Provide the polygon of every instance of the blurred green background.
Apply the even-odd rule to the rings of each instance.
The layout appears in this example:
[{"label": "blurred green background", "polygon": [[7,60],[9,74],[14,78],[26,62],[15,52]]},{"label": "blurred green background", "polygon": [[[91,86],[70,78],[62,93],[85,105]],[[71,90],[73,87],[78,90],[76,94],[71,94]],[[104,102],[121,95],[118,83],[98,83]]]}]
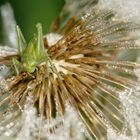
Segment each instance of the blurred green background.
[{"label": "blurred green background", "polygon": [[[26,39],[29,40],[32,36],[36,29],[35,26],[37,22],[41,22],[43,26],[43,31],[45,35],[49,30],[51,24],[58,15],[62,8],[64,4],[64,0],[0,0],[0,6],[8,2],[12,5],[14,12],[17,24],[20,26]],[[0,40],[2,40],[3,35],[2,37],[1,21],[0,22]],[[0,19],[1,20],[1,17]]]}]

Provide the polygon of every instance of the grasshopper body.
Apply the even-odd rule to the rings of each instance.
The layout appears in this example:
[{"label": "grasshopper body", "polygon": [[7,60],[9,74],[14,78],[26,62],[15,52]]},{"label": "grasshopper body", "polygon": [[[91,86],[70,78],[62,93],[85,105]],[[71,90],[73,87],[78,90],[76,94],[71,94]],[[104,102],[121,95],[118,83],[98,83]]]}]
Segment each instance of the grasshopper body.
[{"label": "grasshopper body", "polygon": [[26,44],[26,42],[21,31],[19,27],[17,26],[18,45],[18,49],[20,56],[20,61],[13,59],[13,62],[16,72],[19,73],[19,71],[25,71],[30,73],[34,72],[37,65],[43,62],[47,62],[48,60],[48,55],[44,47],[43,39],[43,35],[42,28],[41,24],[37,24],[37,34],[32,38],[28,44]]}]

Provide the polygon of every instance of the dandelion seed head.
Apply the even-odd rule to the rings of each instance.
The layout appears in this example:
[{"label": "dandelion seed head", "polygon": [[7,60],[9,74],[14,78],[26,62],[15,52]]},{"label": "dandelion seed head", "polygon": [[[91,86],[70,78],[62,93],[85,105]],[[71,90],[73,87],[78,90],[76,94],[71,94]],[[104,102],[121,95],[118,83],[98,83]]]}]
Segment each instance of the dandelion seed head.
[{"label": "dandelion seed head", "polygon": [[[44,139],[53,140],[57,138],[61,140],[66,139],[76,140],[93,139],[106,139],[106,137],[114,137],[120,134],[121,138],[126,138],[130,136],[135,139],[138,137],[139,125],[135,123],[139,121],[139,99],[136,98],[139,91],[137,87],[138,83],[138,79],[134,71],[140,68],[140,64],[136,62],[137,58],[136,51],[140,49],[136,42],[137,38],[133,37],[132,31],[139,30],[139,27],[137,23],[136,24],[127,19],[120,19],[119,14],[116,14],[116,8],[107,8],[107,4],[103,6],[102,1],[97,5],[97,1],[83,1],[81,3],[72,1],[67,3],[59,17],[60,24],[66,12],[69,16],[69,18],[64,25],[54,32],[46,35],[46,40],[42,35],[41,24],[37,24],[37,34],[38,46],[41,52],[36,52],[37,49],[32,50],[34,46],[26,46],[34,55],[35,60],[30,59],[35,62],[34,71],[20,70],[20,67],[24,62],[22,51],[15,55],[8,55],[0,59],[0,63],[10,68],[11,74],[8,78],[4,77],[5,81],[9,81],[6,91],[6,94],[1,103],[5,108],[5,113],[18,114],[15,118],[15,122],[20,122],[18,118],[22,118],[20,124],[21,128],[18,134],[18,139]],[[12,58],[16,59],[20,65],[14,65],[18,74],[12,73],[14,63],[10,63]],[[20,126],[15,123],[16,126],[6,125],[7,129],[11,127],[15,128],[15,131]],[[28,51],[24,51],[24,56],[31,56]],[[6,136],[15,134],[14,130]],[[71,11],[73,6],[75,7],[71,14]],[[29,60],[26,58],[28,64]],[[128,114],[134,114],[132,116]],[[7,133],[9,131],[3,131]],[[44,55],[40,58],[43,53]]]}]

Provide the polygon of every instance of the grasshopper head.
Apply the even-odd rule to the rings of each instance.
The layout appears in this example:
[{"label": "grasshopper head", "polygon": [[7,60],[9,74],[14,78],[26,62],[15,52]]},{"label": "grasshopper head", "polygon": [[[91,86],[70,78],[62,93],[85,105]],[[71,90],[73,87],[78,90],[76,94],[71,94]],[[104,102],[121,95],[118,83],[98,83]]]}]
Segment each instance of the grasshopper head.
[{"label": "grasshopper head", "polygon": [[23,71],[28,71],[26,72],[33,73],[34,72],[36,67],[34,65],[30,65],[26,63],[23,63]]}]

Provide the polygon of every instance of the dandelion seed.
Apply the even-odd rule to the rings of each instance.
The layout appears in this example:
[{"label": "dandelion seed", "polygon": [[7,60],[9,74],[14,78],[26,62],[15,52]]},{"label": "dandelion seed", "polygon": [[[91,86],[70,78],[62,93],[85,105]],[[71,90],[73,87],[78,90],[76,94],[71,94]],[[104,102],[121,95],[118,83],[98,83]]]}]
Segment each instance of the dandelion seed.
[{"label": "dandelion seed", "polygon": [[[63,126],[63,119],[66,112],[66,103],[69,103],[76,111],[79,117],[85,126],[91,138],[99,140],[106,139],[107,130],[109,126],[113,127],[116,131],[121,131],[124,124],[124,117],[120,105],[121,103],[118,97],[118,91],[129,90],[137,84],[137,78],[132,70],[140,68],[140,64],[136,63],[136,57],[129,57],[140,48],[135,42],[137,39],[130,35],[132,31],[138,30],[140,26],[134,23],[128,22],[118,19],[114,20],[115,12],[107,9],[102,9],[98,10],[97,2],[96,0],[92,1],[88,0],[89,1],[80,3],[82,5],[77,5],[79,11],[74,16],[70,16],[65,25],[60,26],[57,24],[62,22],[67,11],[65,7],[60,15],[52,26],[52,32],[56,32],[55,33],[47,35],[47,37],[43,37],[42,28],[41,24],[37,24],[37,33],[29,43],[26,42],[18,26],[17,28],[19,47],[17,53],[5,56],[0,58],[0,64],[8,67],[11,72],[10,76],[6,76],[5,80],[10,81],[5,89],[1,93],[2,100],[0,102],[1,108],[4,107],[3,115],[12,111],[16,114],[17,118],[20,116],[24,107],[27,96],[32,96],[32,104],[36,107],[38,115],[43,119],[46,119],[50,123],[54,118],[61,117]],[[48,131],[53,134],[60,127],[56,125],[55,128],[50,128]],[[50,39],[51,35],[55,42],[52,43]],[[38,138],[44,138],[39,134]]]}]

